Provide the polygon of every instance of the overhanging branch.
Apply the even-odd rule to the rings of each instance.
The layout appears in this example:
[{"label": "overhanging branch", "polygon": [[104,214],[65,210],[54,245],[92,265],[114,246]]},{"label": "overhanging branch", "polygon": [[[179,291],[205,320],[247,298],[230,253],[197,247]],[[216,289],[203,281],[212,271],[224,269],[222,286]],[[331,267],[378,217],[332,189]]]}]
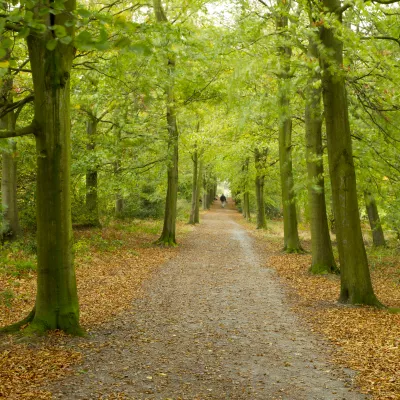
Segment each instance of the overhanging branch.
[{"label": "overhanging branch", "polygon": [[27,135],[32,134],[36,135],[38,131],[38,127],[36,121],[31,121],[33,122],[29,125],[25,127],[11,131],[7,130],[0,130],[0,138],[7,138],[23,136]]},{"label": "overhanging branch", "polygon": [[10,112],[16,109],[21,108],[26,104],[33,101],[34,99],[34,95],[30,95],[21,100],[5,106],[0,110],[0,118],[2,118]]}]

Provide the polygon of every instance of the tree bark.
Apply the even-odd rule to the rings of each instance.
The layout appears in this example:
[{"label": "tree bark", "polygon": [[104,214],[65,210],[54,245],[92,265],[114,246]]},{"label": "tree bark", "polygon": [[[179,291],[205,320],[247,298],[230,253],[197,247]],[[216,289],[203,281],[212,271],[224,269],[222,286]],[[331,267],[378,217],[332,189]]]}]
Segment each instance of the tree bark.
[{"label": "tree bark", "polygon": [[364,192],[364,196],[366,207],[366,209],[369,220],[372,233],[373,241],[374,246],[378,247],[387,245],[386,244],[380,220],[377,205],[375,199],[372,193],[366,190]]},{"label": "tree bark", "polygon": [[264,192],[265,172],[266,164],[266,160],[268,152],[268,149],[264,149],[261,153],[258,148],[255,148],[255,162],[256,170],[255,187],[256,191],[257,211],[257,229],[267,229],[267,223],[265,211]]},{"label": "tree bark", "polygon": [[[116,183],[120,181],[121,152],[120,148],[121,134],[121,130],[117,128],[116,133],[116,142],[115,146],[116,150],[116,160],[114,164],[114,177]],[[117,189],[115,196],[115,215],[117,218],[122,216],[124,209],[124,199],[120,190],[121,189]]]},{"label": "tree bark", "polygon": [[[15,158],[16,150],[16,142],[9,138],[9,146],[11,151],[6,151],[2,153],[2,180],[1,184],[2,198],[3,222],[2,234],[4,240],[15,240],[21,233],[21,228],[19,222],[17,203],[17,162]],[[0,120],[0,129],[15,130],[15,120],[14,113],[10,112]]]},{"label": "tree bark", "polygon": [[247,191],[245,191],[243,195],[243,215],[246,220],[249,221],[251,220],[250,205],[249,192]]},{"label": "tree bark", "polygon": [[[326,207],[324,180],[322,134],[321,88],[316,86],[321,76],[310,69],[311,75],[308,82],[306,96],[305,116],[306,138],[306,152],[308,179],[308,194],[311,235],[312,257],[310,272],[315,274],[338,273],[333,253],[329,230]],[[318,59],[318,50],[315,42],[310,39],[308,56],[314,59]]]},{"label": "tree bark", "polygon": [[206,172],[204,172],[203,177],[203,210],[208,210],[209,208],[208,203],[209,205],[209,198],[208,183],[209,185],[208,178]]},{"label": "tree bark", "polygon": [[197,147],[195,144],[195,150],[193,156],[193,170],[192,189],[192,193],[191,210],[189,220],[189,224],[193,224],[193,226],[196,222],[196,209],[198,201],[198,154]]},{"label": "tree bark", "polygon": [[[297,253],[303,251],[300,242],[298,234],[298,227],[293,178],[292,165],[292,121],[290,113],[290,68],[291,48],[285,45],[279,45],[278,49],[280,68],[278,83],[278,104],[280,116],[279,131],[279,157],[282,198],[284,227],[284,250],[288,253]],[[280,14],[276,19],[277,30],[283,32],[288,28],[288,21],[289,3],[282,0],[278,0],[278,5],[280,9]]]},{"label": "tree bark", "polygon": [[[168,81],[166,89],[167,97],[166,101],[167,121],[167,125],[169,140],[168,146],[169,152],[169,157],[167,177],[167,191],[165,207],[164,222],[162,234],[156,243],[166,246],[174,246],[177,244],[175,235],[176,231],[177,199],[178,185],[178,163],[179,159],[178,152],[178,144],[179,134],[177,126],[175,105],[174,86],[175,60],[172,54],[168,58]],[[158,22],[163,23],[167,23],[168,21],[161,4],[161,0],[153,0],[155,15]]]},{"label": "tree bark", "polygon": [[195,224],[200,222],[199,216],[200,212],[199,213],[200,207],[201,192],[203,185],[203,181],[202,183],[203,175],[203,161],[200,157],[198,172],[197,185],[197,194],[195,212],[195,216],[194,220]]},{"label": "tree bark", "polygon": [[[341,275],[341,289],[339,301],[345,303],[381,306],[374,293],[370,277],[367,258],[363,241],[360,223],[356,185],[356,180],[348,115],[347,95],[345,88],[345,77],[342,69],[343,63],[343,45],[333,28],[323,26],[321,33],[321,40],[327,55],[322,59],[323,73],[323,98],[326,124],[329,166],[339,255]],[[334,14],[340,10],[341,2],[337,0],[323,0],[323,4],[328,13]],[[336,16],[341,23],[341,14]]]},{"label": "tree bark", "polygon": [[49,13],[40,18],[38,9],[34,9],[35,17],[47,26],[45,33],[31,33],[27,39],[35,95],[34,104],[35,121],[38,128],[36,134],[37,168],[37,237],[38,249],[37,290],[35,314],[29,330],[33,332],[55,329],[60,329],[72,334],[83,334],[79,322],[79,309],[72,250],[73,239],[72,235],[70,191],[70,74],[74,53],[73,45],[66,45],[59,42],[54,50],[50,51],[45,47],[49,40],[54,39],[52,25],[64,25],[69,35],[74,37],[73,15],[76,5],[74,0],[67,0],[64,4],[65,10],[55,15]]},{"label": "tree bark", "polygon": [[[101,226],[99,219],[98,194],[98,173],[96,165],[92,165],[87,169],[86,176],[86,219],[89,226],[97,227]],[[97,125],[98,121],[95,117],[91,117],[87,122],[87,136],[88,138],[87,149],[89,153],[94,151],[96,145],[95,141],[95,137],[97,133]]]},{"label": "tree bark", "polygon": [[[124,211],[124,199],[119,189],[115,195],[115,216],[118,218],[122,216]],[[114,165],[114,174],[116,182],[118,182],[119,174],[120,176],[120,164],[118,160]]]}]

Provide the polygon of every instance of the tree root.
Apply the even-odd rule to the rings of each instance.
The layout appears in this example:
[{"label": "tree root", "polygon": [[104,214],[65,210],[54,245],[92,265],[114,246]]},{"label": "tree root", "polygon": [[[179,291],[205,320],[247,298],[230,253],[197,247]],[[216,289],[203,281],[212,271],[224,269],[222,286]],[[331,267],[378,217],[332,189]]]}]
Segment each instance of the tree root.
[{"label": "tree root", "polygon": [[340,269],[335,265],[330,265],[314,264],[316,265],[311,265],[308,271],[312,274],[315,275],[329,275],[327,274],[339,275],[340,273]]},{"label": "tree root", "polygon": [[305,254],[306,252],[302,247],[296,248],[289,248],[285,247],[283,250],[285,253],[290,254]]},{"label": "tree root", "polygon": [[178,245],[175,240],[174,240],[171,238],[162,238],[162,237],[160,238],[154,242],[152,243],[161,247],[177,247]]},{"label": "tree root", "polygon": [[36,310],[36,307],[33,307],[33,308],[26,318],[18,322],[8,326],[1,328],[0,329],[0,333],[6,334],[11,333],[19,332],[21,328],[22,327],[27,324],[31,322],[34,318]]}]

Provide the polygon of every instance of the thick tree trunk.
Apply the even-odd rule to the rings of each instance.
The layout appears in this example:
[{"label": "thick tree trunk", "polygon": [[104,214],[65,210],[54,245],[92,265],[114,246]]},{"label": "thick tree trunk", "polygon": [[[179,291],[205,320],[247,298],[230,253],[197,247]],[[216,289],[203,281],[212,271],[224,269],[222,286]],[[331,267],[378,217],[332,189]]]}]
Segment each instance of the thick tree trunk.
[{"label": "thick tree trunk", "polygon": [[263,229],[267,228],[267,223],[265,211],[264,192],[265,173],[266,163],[266,159],[268,151],[266,148],[262,152],[257,148],[255,148],[255,162],[256,170],[255,187],[256,191],[257,211],[257,229]]},{"label": "thick tree trunk", "polygon": [[386,245],[385,239],[380,220],[378,210],[376,203],[375,198],[372,193],[368,191],[364,191],[364,196],[366,207],[367,214],[369,219],[371,229],[373,238],[373,244],[377,247]]},{"label": "thick tree trunk", "polygon": [[[11,152],[7,151],[2,153],[2,180],[1,184],[2,198],[3,222],[2,234],[4,240],[15,240],[21,233],[18,214],[17,203],[17,163],[15,158],[16,150],[16,142],[9,138],[9,144]],[[15,120],[13,112],[11,112],[0,121],[0,128],[10,130],[15,130]]]},{"label": "thick tree trunk", "polygon": [[189,220],[189,224],[195,224],[196,222],[196,209],[198,201],[198,152],[196,147],[195,145],[195,150],[193,156],[193,170],[192,189],[192,193],[191,210]]},{"label": "thick tree trunk", "polygon": [[178,136],[175,115],[168,114],[169,133],[171,138],[172,156],[168,167],[167,184],[167,190],[163,229],[161,236],[156,242],[165,246],[176,246],[176,225],[177,203],[178,181]]},{"label": "thick tree trunk", "polygon": [[[290,69],[291,47],[279,45],[278,49],[280,66],[280,70],[278,82],[278,104],[280,116],[279,131],[279,157],[282,198],[284,227],[284,250],[288,253],[303,252],[298,235],[298,226],[295,199],[292,165],[292,122],[290,112]],[[287,15],[289,3],[278,0],[278,4],[281,9],[281,14],[276,20],[276,24],[278,31],[285,31],[288,26],[288,19]]]},{"label": "thick tree trunk", "polygon": [[[60,329],[72,334],[82,334],[79,322],[79,310],[72,250],[73,239],[72,234],[70,192],[70,75],[74,51],[73,46],[58,43],[56,48],[51,51],[46,48],[48,41],[53,38],[54,31],[47,28],[44,34],[30,34],[27,39],[35,96],[34,102],[35,120],[38,129],[36,135],[37,163],[37,232],[38,254],[36,308],[34,317],[29,329],[34,332],[52,329]],[[75,4],[74,0],[68,0],[64,3],[65,11],[57,14],[49,14],[43,18],[43,23],[50,25],[73,25],[72,21]],[[66,27],[68,34],[73,37],[73,27]]]},{"label": "thick tree trunk", "polygon": [[[339,301],[344,303],[380,306],[372,287],[366,254],[361,231],[357,195],[355,170],[352,152],[352,147],[348,114],[347,96],[345,88],[345,78],[342,70],[343,60],[343,47],[342,43],[335,34],[334,28],[322,27],[321,39],[329,58],[325,57],[323,61],[323,96],[326,125],[329,163],[337,238],[341,275],[341,291]],[[331,14],[340,10],[341,2],[337,0],[323,0],[323,5]]]},{"label": "thick tree trunk", "polygon": [[[89,226],[99,227],[101,225],[99,219],[98,194],[98,173],[96,165],[91,165],[88,169],[86,173],[86,219]],[[95,138],[97,131],[97,120],[92,116],[87,123],[87,134],[88,138],[87,149],[89,153],[95,150]]]},{"label": "thick tree trunk", "polygon": [[[167,115],[167,125],[169,140],[169,157],[167,179],[167,191],[163,229],[162,234],[156,243],[166,246],[176,246],[176,240],[175,236],[176,226],[177,204],[178,182],[178,143],[179,135],[177,126],[175,105],[174,86],[175,60],[172,54],[168,58],[168,81],[166,89],[167,97],[166,101]],[[158,22],[164,23],[168,22],[160,0],[153,0],[155,15]]]},{"label": "thick tree trunk", "polygon": [[[315,83],[321,78],[312,70],[310,70],[311,77],[308,82],[308,88],[306,94],[305,121],[306,133],[306,151],[308,178],[308,192],[312,253],[312,263],[310,268],[310,272],[315,274],[338,273],[333,253],[329,230],[326,208],[324,180],[322,136],[321,90]],[[318,59],[318,52],[317,47],[314,41],[310,40],[309,49],[309,55],[311,58]]]}]

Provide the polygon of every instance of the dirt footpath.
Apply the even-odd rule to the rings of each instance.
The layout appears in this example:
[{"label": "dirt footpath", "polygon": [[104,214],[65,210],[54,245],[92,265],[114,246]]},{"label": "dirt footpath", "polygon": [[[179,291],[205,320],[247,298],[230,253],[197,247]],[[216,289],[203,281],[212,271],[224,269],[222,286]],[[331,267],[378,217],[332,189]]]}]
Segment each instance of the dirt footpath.
[{"label": "dirt footpath", "polygon": [[258,255],[252,240],[244,229],[236,222],[237,211],[216,207],[204,216],[201,224],[186,239],[178,256],[164,264],[144,288],[145,296],[135,301],[130,311],[92,334],[84,351],[86,362],[78,368],[77,375],[57,383],[50,388],[57,399],[175,399],[228,399],[353,400],[367,398],[352,390],[350,372],[339,370],[327,362],[327,345],[319,339],[292,313],[283,289],[273,271],[265,267],[264,255]]}]

